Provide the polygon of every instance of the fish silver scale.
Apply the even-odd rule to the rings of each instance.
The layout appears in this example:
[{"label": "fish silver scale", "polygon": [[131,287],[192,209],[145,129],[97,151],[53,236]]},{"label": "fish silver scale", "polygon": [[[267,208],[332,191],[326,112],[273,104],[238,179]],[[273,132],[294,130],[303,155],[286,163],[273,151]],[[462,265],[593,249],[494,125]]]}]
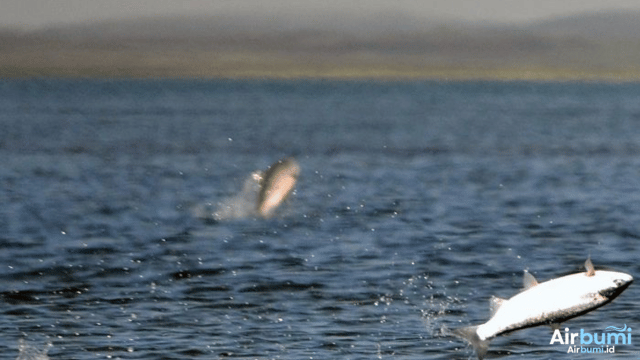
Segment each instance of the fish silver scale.
[{"label": "fish silver scale", "polygon": [[588,276],[584,273],[575,274],[541,283],[528,289],[505,301],[488,322],[478,327],[477,332],[480,339],[485,340],[518,329],[549,323],[558,323],[579,315],[584,312],[602,306],[610,300],[599,293],[604,285],[609,282],[614,285],[613,280],[625,274],[607,271],[597,271],[593,276]]}]

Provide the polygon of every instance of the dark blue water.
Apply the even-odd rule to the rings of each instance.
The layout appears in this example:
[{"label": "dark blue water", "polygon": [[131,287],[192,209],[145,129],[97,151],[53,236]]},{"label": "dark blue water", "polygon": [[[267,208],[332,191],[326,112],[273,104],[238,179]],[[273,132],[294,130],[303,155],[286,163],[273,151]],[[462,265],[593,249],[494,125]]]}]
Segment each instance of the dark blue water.
[{"label": "dark blue water", "polygon": [[[521,289],[522,271],[527,268],[541,281],[578,271],[590,254],[595,266],[640,275],[640,84],[477,82],[204,81],[92,81],[34,80],[0,82],[0,359],[16,359],[21,339],[35,348],[47,349],[50,359],[469,359],[475,355],[465,343],[447,335],[447,329],[487,321],[490,296],[511,297]],[[266,220],[249,216],[215,221],[207,212],[237,196],[250,173],[286,156],[295,156],[303,171],[297,189],[275,218]],[[567,346],[549,345],[552,331],[542,326],[495,339],[490,348],[489,358],[557,359],[561,358],[604,359],[604,355],[567,355]],[[563,324],[573,331],[601,332],[609,325],[640,329],[637,283],[609,305]],[[636,344],[616,346],[615,358],[636,358]]]}]

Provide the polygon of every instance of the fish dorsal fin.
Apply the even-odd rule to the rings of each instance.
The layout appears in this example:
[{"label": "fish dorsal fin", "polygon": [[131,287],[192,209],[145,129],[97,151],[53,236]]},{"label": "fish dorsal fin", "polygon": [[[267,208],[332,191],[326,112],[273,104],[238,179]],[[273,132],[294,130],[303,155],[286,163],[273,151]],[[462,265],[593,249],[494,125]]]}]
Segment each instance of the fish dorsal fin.
[{"label": "fish dorsal fin", "polygon": [[526,290],[538,285],[538,282],[533,275],[526,270],[524,272],[523,282],[524,290]]},{"label": "fish dorsal fin", "polygon": [[595,270],[594,266],[591,261],[589,256],[589,258],[585,261],[586,275],[586,276],[590,277],[595,275]]},{"label": "fish dorsal fin", "polygon": [[506,300],[506,299],[501,298],[494,296],[493,295],[490,299],[490,311],[492,318],[501,306]]}]

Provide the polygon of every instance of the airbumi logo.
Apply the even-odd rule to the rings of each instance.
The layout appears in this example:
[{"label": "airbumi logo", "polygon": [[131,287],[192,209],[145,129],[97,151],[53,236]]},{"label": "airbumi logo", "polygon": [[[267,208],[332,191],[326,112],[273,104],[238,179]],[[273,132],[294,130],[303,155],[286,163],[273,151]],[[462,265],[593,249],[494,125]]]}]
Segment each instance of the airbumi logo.
[{"label": "airbumi logo", "polygon": [[[568,328],[564,328],[564,334],[558,329],[554,330],[550,344],[570,345],[566,353],[615,353],[615,345],[630,345],[632,342],[632,335],[631,330],[625,323],[623,327],[619,327],[610,326],[605,329],[606,332],[598,333],[593,333],[585,332],[583,328],[578,332],[570,333]],[[592,345],[590,348],[584,345]]]}]

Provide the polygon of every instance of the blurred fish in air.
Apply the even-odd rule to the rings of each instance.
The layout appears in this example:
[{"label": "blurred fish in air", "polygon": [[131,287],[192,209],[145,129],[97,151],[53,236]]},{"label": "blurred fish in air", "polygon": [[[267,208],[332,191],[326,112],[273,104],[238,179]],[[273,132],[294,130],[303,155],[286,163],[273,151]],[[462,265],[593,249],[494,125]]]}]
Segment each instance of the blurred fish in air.
[{"label": "blurred fish in air", "polygon": [[260,189],[257,200],[256,209],[259,215],[265,218],[272,217],[275,211],[288,197],[294,189],[301,170],[294,158],[291,157],[283,160],[280,160],[273,164],[262,174],[254,173],[254,176],[259,176]]}]

